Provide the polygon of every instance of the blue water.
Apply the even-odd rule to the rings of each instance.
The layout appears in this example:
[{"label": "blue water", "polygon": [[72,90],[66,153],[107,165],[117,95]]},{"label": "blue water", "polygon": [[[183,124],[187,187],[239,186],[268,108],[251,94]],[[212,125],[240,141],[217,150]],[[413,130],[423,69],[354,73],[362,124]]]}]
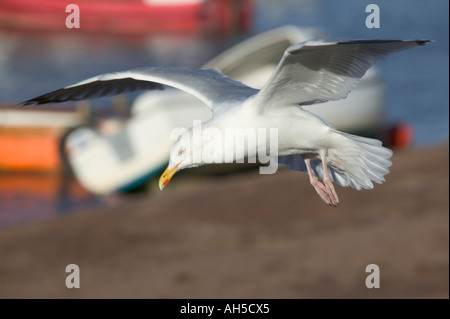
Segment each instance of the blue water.
[{"label": "blue water", "polygon": [[[238,34],[231,37],[213,37],[170,35],[153,35],[140,39],[120,39],[98,36],[87,36],[75,30],[65,30],[62,34],[53,36],[36,36],[20,34],[8,34],[0,31],[0,103],[16,103],[79,81],[97,74],[149,65],[168,65],[198,67],[224,49],[251,35],[279,26],[290,24],[308,27],[320,27],[334,38],[430,39],[436,41],[426,46],[395,54],[386,61],[378,64],[387,82],[387,108],[385,116],[388,123],[405,122],[411,124],[415,132],[414,145],[421,146],[449,141],[449,2],[445,0],[372,0],[368,1],[354,0],[311,1],[277,0],[255,0],[255,11],[252,31],[246,34]],[[366,16],[365,7],[371,3],[377,4],[380,9],[380,29],[368,29],[365,25]],[[21,219],[17,216],[33,203],[31,199],[27,201],[8,202],[8,217],[15,213],[14,224]],[[43,214],[56,214],[61,210],[59,205],[49,205]],[[1,194],[0,198],[9,198],[7,194]],[[61,201],[56,194],[54,200]],[[3,204],[0,200],[0,213]]]}]

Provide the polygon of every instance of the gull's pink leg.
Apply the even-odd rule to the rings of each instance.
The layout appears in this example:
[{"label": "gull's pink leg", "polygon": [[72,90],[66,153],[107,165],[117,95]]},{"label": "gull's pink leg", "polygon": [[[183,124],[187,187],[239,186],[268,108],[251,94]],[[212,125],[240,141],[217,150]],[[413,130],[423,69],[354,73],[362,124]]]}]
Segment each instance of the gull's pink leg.
[{"label": "gull's pink leg", "polygon": [[326,186],[320,182],[320,181],[314,174],[311,168],[309,159],[305,159],[305,161],[308,172],[310,178],[310,182],[318,194],[324,202],[331,206],[333,204],[328,193]]},{"label": "gull's pink leg", "polygon": [[331,180],[331,176],[329,174],[327,164],[326,156],[321,155],[321,157],[323,165],[323,173],[324,177],[323,178],[323,182],[327,190],[327,193],[331,201],[334,206],[338,206],[339,202],[339,199],[336,192],[333,184]]}]

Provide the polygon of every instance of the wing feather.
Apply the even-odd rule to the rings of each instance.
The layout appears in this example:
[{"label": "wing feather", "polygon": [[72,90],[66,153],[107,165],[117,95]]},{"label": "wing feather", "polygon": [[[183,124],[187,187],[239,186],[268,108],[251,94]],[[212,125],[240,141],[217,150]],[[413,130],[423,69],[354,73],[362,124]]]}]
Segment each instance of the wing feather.
[{"label": "wing feather", "polygon": [[259,93],[257,97],[263,107],[272,107],[281,104],[272,102],[282,100],[288,104],[295,104],[306,105],[345,98],[348,94],[357,84],[371,66],[380,60],[385,59],[392,53],[425,44],[428,40],[351,40],[338,42],[322,41],[308,41],[290,46],[285,52],[283,57],[272,75]]},{"label": "wing feather", "polygon": [[201,70],[197,69],[170,67],[148,67],[121,72],[109,73],[90,78],[81,82],[40,96],[21,103],[23,105],[54,103],[64,102],[71,100],[79,100],[96,98],[141,90],[163,90],[165,85],[177,88],[193,95],[198,98],[211,108],[225,99],[228,103],[234,100],[246,98],[251,95],[255,94],[257,90],[251,88],[226,76],[216,69]]}]

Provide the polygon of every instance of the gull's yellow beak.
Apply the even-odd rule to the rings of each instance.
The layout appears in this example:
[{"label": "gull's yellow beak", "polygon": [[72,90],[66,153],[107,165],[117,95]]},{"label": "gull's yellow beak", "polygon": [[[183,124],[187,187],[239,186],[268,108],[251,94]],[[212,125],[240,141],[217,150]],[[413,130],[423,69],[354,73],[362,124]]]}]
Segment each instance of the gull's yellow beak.
[{"label": "gull's yellow beak", "polygon": [[168,166],[161,176],[159,180],[159,187],[161,191],[162,191],[164,187],[168,184],[175,173],[176,173],[178,166],[182,163],[180,162],[171,169],[169,170]]}]

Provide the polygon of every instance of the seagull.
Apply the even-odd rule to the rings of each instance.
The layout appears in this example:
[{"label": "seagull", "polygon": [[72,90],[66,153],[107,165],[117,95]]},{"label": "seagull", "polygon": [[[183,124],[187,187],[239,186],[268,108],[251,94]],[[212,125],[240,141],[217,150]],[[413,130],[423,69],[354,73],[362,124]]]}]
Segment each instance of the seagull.
[{"label": "seagull", "polygon": [[[167,86],[182,90],[196,97],[212,110],[212,117],[201,125],[201,131],[211,128],[278,128],[278,162],[293,170],[302,171],[308,174],[310,183],[323,201],[330,206],[338,206],[339,199],[333,184],[356,189],[373,189],[372,181],[381,184],[391,165],[392,151],[382,146],[381,141],[340,132],[320,117],[304,109],[303,106],[346,98],[370,67],[380,60],[384,60],[392,53],[426,44],[428,40],[312,40],[288,46],[272,75],[260,90],[248,86],[230,78],[217,69],[199,69],[164,66],[148,67],[100,75],[26,101],[22,105],[53,103],[102,97],[140,90],[162,90]],[[207,164],[204,160],[194,157],[193,153],[218,146],[216,139],[193,146],[194,131],[200,127],[195,125],[180,135],[170,151],[169,164],[159,180],[160,190],[164,188],[177,171]],[[234,154],[237,162],[251,155],[247,147],[242,154]],[[219,152],[233,151],[231,143],[227,143]]]}]

